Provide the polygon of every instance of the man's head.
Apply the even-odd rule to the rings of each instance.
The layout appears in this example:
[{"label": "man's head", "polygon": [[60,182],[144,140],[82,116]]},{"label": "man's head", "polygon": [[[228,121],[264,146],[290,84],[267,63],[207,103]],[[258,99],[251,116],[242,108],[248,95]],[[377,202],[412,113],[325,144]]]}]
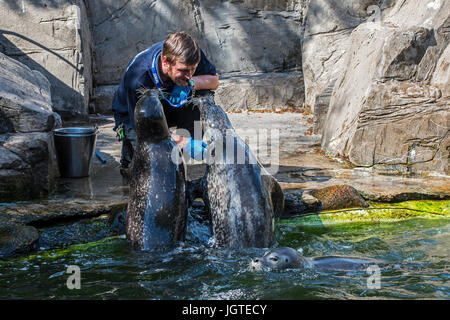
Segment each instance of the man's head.
[{"label": "man's head", "polygon": [[163,73],[169,77],[176,84],[182,86],[186,86],[193,75],[200,61],[201,54],[197,42],[188,34],[184,32],[180,32],[176,33],[170,34],[164,43],[161,58],[162,67]]}]

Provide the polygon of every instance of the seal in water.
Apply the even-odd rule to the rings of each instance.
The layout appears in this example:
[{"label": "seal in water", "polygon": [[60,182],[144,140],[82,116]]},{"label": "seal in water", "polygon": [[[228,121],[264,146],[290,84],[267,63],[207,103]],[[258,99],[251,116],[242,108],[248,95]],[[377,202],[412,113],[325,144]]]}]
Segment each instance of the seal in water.
[{"label": "seal in water", "polygon": [[310,257],[311,258],[304,257],[295,249],[287,247],[280,247],[266,252],[263,257],[253,259],[250,263],[250,269],[260,271],[265,269],[278,270],[292,268],[317,268],[326,271],[340,271],[359,270],[365,268],[370,264],[383,264],[383,261],[367,258],[344,256],[332,256]]},{"label": "seal in water", "polygon": [[142,95],[136,105],[135,112],[137,139],[136,147],[131,166],[130,177],[130,197],[127,212],[126,234],[135,248],[147,250],[169,245],[176,241],[182,241],[185,235],[187,214],[185,176],[184,167],[172,161],[171,152],[176,145],[171,139],[165,116],[157,92],[150,90],[142,90]]},{"label": "seal in water", "polygon": [[211,217],[214,241],[215,246],[239,248],[248,247],[270,247],[275,242],[274,229],[274,218],[282,213],[284,206],[284,195],[277,181],[266,171],[253,154],[249,148],[235,132],[225,112],[219,106],[215,105],[211,97],[197,98],[205,139],[208,145],[208,149],[206,173],[203,179],[203,199]]}]

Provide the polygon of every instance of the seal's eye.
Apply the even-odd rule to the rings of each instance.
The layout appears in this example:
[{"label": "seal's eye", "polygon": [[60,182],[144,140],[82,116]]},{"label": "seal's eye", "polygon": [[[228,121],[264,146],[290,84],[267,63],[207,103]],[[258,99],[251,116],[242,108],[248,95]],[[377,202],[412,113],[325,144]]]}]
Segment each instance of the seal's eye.
[{"label": "seal's eye", "polygon": [[278,261],[278,257],[274,256],[269,258],[271,259],[269,260],[276,262]]},{"label": "seal's eye", "polygon": [[289,259],[287,258],[286,257],[285,262],[289,262]]}]

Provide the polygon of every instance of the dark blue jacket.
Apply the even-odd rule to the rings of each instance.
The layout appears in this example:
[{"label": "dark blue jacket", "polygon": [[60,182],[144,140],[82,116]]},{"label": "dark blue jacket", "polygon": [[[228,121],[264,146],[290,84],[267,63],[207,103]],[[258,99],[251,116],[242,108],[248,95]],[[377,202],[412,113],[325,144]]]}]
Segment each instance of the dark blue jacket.
[{"label": "dark blue jacket", "polygon": [[[112,105],[112,109],[114,113],[115,123],[114,131],[121,122],[127,128],[135,128],[134,115],[135,106],[139,98],[138,89],[143,88],[156,88],[153,81],[151,69],[153,60],[156,56],[157,63],[162,50],[164,41],[155,44],[137,55],[130,63],[114,95]],[[215,66],[210,63],[201,49],[201,60],[193,76],[202,75],[215,75],[216,71]],[[166,92],[170,92],[175,84],[171,81],[165,82],[159,77],[162,89]]]}]

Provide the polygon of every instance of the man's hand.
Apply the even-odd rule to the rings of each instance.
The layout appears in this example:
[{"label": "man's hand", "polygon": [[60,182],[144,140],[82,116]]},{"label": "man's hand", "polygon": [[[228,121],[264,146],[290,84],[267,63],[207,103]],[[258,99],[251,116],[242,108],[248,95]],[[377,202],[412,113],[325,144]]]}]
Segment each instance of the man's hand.
[{"label": "man's hand", "polygon": [[182,101],[187,99],[191,91],[191,87],[189,86],[182,86],[174,85],[173,89],[169,98],[169,100],[172,104],[176,105],[180,103]]}]

